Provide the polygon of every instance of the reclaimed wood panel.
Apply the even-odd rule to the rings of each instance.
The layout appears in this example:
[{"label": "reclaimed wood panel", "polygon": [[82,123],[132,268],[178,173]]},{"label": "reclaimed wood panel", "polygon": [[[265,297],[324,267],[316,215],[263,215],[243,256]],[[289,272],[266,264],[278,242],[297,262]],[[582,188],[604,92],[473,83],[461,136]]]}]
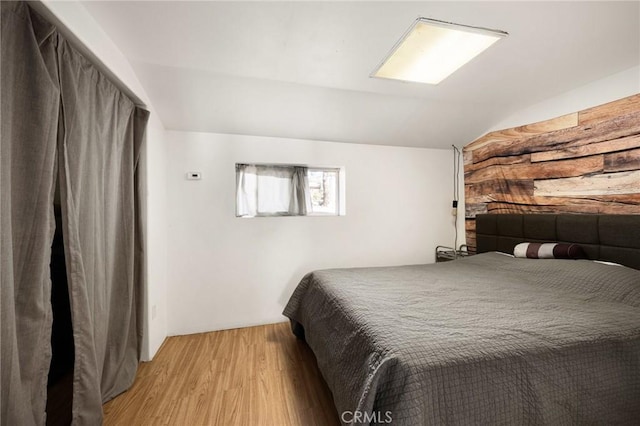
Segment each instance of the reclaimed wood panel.
[{"label": "reclaimed wood panel", "polygon": [[465,167],[465,172],[469,172],[486,168],[487,167],[495,165],[515,164],[524,163],[529,163],[533,160],[531,154],[526,154],[518,156],[493,157],[486,160],[475,163],[472,162]]},{"label": "reclaimed wood panel", "polygon": [[473,158],[472,151],[463,151],[463,163],[465,166],[473,163]]},{"label": "reclaimed wood panel", "polygon": [[463,151],[465,180],[465,224],[467,243],[471,250],[475,250],[475,215],[483,213],[589,213],[612,214],[640,214],[640,94],[543,122],[489,133],[464,147]]},{"label": "reclaimed wood panel", "polygon": [[609,173],[560,179],[547,179],[534,181],[534,196],[569,196],[592,195],[615,194],[632,194],[635,192],[640,192],[640,170],[634,171]]},{"label": "reclaimed wood panel", "polygon": [[640,93],[632,96],[598,106],[584,110],[578,113],[578,124],[582,125],[602,121],[613,118],[640,110]]},{"label": "reclaimed wood panel", "polygon": [[640,148],[620,152],[617,152],[605,155],[604,158],[604,168],[605,172],[640,170]]},{"label": "reclaimed wood panel", "polygon": [[487,167],[483,169],[465,173],[465,183],[475,183],[498,178],[509,180],[515,180],[543,178],[562,178],[585,175],[597,172],[602,172],[604,168],[604,155],[598,155],[581,158],[573,160],[562,160],[550,162],[538,163],[503,165],[496,165]]},{"label": "reclaimed wood panel", "polygon": [[[466,204],[466,212],[468,216],[481,213],[487,213],[497,208],[512,208],[512,213],[517,212],[538,211],[535,209],[542,209],[548,212],[561,212],[568,211],[573,212],[610,213],[614,210],[618,213],[636,213],[640,207],[640,198],[636,194],[613,194],[609,196],[592,196],[583,194],[579,196],[522,196],[506,194],[498,194],[491,196],[487,195],[480,198],[476,197]],[[612,197],[616,195],[621,198],[616,199]],[[472,228],[468,225],[467,232]]]},{"label": "reclaimed wood panel", "polygon": [[521,205],[563,205],[568,204],[597,206],[605,208],[610,205],[617,204],[633,205],[640,206],[640,194],[610,194],[604,195],[594,194],[583,194],[563,196],[524,196],[516,194],[496,194],[492,195],[485,195],[481,197],[474,197],[471,203],[483,203],[500,202]]},{"label": "reclaimed wood panel", "polygon": [[[635,148],[640,148],[640,135],[636,135],[602,142],[576,146],[569,146],[559,149],[550,151],[538,152],[530,154],[531,162],[551,161],[560,159],[575,158],[605,153],[609,153],[617,151],[623,151]],[[512,157],[504,157],[507,158],[514,158]]]},{"label": "reclaimed wood panel", "polygon": [[537,213],[556,214],[563,213],[586,214],[637,214],[640,206],[632,206],[624,204],[619,204],[608,206],[604,212],[601,206],[586,206],[570,204],[548,205],[515,205],[507,203],[489,203],[487,206],[487,213]]},{"label": "reclaimed wood panel", "polygon": [[[469,220],[465,219],[465,228],[467,236],[467,238],[466,243],[467,247],[473,247],[473,248],[475,252],[476,242],[476,224],[475,220]],[[471,237],[468,236],[471,235]]]},{"label": "reclaimed wood panel", "polygon": [[549,132],[573,127],[577,125],[579,117],[577,113],[570,114],[548,120],[508,129],[491,132],[467,145],[470,150],[475,150],[484,146],[500,141],[508,141],[521,138],[525,136],[529,136],[548,133]]},{"label": "reclaimed wood panel", "polygon": [[474,197],[495,194],[508,194],[514,192],[533,196],[534,187],[533,180],[511,180],[507,182],[506,180],[495,179],[480,182],[473,184],[466,184],[465,187],[466,200],[472,200]]},{"label": "reclaimed wood panel", "polygon": [[578,146],[607,141],[640,134],[640,109],[639,111],[627,114],[604,121],[582,125],[542,134],[506,141],[499,141],[473,150],[473,164],[493,157],[510,156],[561,149],[565,147]]}]

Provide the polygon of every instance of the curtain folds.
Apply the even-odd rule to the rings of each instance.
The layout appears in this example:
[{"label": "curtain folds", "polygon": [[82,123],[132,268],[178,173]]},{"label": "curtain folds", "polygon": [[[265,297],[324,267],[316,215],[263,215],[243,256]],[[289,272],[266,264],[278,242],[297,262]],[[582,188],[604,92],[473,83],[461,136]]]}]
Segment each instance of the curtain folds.
[{"label": "curtain folds", "polygon": [[98,424],[101,420],[101,404],[124,391],[132,384],[139,360],[139,283],[135,281],[138,270],[136,263],[136,218],[135,175],[141,139],[136,129],[144,128],[149,114],[139,109],[66,41],[61,40],[58,47],[63,115],[64,138],[59,144],[60,185],[70,298],[73,317],[76,360],[74,375],[73,419],[81,424]]},{"label": "curtain folds", "polygon": [[50,301],[51,287],[49,267],[51,248],[55,226],[53,207],[55,180],[55,159],[59,102],[59,93],[55,51],[54,27],[41,19],[23,3],[1,2],[1,156],[1,210],[0,214],[1,240],[0,290],[1,358],[0,366],[1,386],[1,409],[0,425],[31,425],[44,424],[47,378],[51,354],[50,343],[52,318]]},{"label": "curtain folds", "polygon": [[306,215],[310,209],[310,195],[307,171],[307,167],[297,166],[261,165],[236,164],[236,215],[241,217],[272,216],[282,215],[291,216]]},{"label": "curtain folds", "polygon": [[311,208],[310,203],[310,192],[307,171],[307,167],[294,167],[292,179],[290,201],[289,212],[294,215],[307,215],[307,214]]},{"label": "curtain folds", "polygon": [[243,164],[236,164],[236,216],[255,216],[257,213],[257,170],[255,166]]},{"label": "curtain folds", "polygon": [[142,328],[143,241],[137,163],[149,113],[137,107],[49,25],[22,2],[2,2],[2,143],[1,174],[2,224],[1,315],[2,363],[0,367],[2,398],[1,424],[40,425],[45,423],[46,388],[51,352],[51,288],[49,266],[55,222],[53,210],[55,181],[59,179],[65,252],[73,325],[75,360],[73,388],[73,425],[94,425],[102,422],[102,404],[128,388],[134,380],[140,355]]}]

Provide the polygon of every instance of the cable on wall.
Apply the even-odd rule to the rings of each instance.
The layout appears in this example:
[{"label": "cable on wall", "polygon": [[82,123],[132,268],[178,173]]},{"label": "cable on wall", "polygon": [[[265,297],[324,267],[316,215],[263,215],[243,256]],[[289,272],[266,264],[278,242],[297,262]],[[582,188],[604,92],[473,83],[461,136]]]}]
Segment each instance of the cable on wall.
[{"label": "cable on wall", "polygon": [[459,149],[454,145],[452,145],[453,151],[453,191],[452,214],[454,217],[454,225],[455,235],[454,244],[454,248],[457,254],[458,232],[457,224],[459,193],[459,183],[460,161],[461,153]]}]

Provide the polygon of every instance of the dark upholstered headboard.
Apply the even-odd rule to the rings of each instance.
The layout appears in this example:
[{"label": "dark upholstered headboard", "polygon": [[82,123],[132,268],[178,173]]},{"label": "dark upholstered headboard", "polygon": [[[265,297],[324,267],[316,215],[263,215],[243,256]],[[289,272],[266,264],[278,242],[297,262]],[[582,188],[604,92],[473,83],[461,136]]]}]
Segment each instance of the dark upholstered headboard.
[{"label": "dark upholstered headboard", "polygon": [[478,214],[476,218],[477,252],[499,251],[512,254],[515,245],[521,242],[559,242],[576,243],[582,246],[589,259],[615,262],[640,270],[640,215],[538,214]]}]

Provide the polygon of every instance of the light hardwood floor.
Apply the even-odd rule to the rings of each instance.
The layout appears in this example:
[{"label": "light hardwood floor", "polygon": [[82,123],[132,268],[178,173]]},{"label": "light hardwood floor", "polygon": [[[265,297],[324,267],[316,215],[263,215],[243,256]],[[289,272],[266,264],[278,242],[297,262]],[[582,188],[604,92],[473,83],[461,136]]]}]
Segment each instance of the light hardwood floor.
[{"label": "light hardwood floor", "polygon": [[104,405],[105,425],[319,425],[339,425],[339,419],[330,392],[320,374],[313,353],[305,343],[296,339],[291,332],[288,322],[263,326],[173,337],[168,338],[152,362],[141,364],[135,381],[131,389]]}]

